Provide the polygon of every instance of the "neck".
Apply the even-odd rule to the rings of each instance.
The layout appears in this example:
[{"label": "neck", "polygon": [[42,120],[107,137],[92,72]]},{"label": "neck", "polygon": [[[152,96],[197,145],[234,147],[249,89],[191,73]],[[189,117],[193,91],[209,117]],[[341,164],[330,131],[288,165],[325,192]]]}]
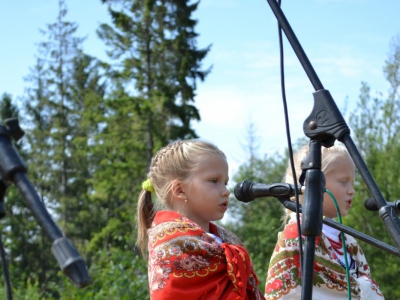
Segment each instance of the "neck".
[{"label": "neck", "polygon": [[195,216],[191,215],[190,213],[186,212],[183,210],[179,211],[178,209],[177,213],[189,219],[193,222],[200,226],[205,232],[209,232],[210,228],[209,223],[208,221],[204,221],[200,220]]}]

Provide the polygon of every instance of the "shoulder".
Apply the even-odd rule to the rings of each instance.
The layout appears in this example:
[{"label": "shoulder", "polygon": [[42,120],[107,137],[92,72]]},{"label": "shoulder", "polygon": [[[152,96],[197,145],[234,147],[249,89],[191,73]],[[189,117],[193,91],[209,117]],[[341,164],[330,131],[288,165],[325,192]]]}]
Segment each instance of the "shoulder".
[{"label": "shoulder", "polygon": [[364,252],[359,244],[355,238],[347,234],[345,234],[345,236],[346,246],[349,253],[356,261],[362,264],[366,264],[366,258]]},{"label": "shoulder", "polygon": [[[284,227],[283,231],[280,231],[278,234],[277,245],[276,243],[275,251],[284,250],[282,249],[290,250],[288,249],[294,250],[298,248],[299,246],[299,235],[298,224],[294,222],[291,222]],[[315,242],[316,246],[320,245],[323,241],[324,240],[320,237],[322,236],[317,236],[315,240]],[[305,239],[304,235],[303,237],[302,235],[302,241],[304,244]],[[323,235],[323,233],[320,234]]]},{"label": "shoulder", "polygon": [[192,237],[202,236],[204,232],[197,224],[182,216],[178,214],[171,212],[166,211],[162,211],[157,213],[152,224],[152,226],[148,231],[149,242],[154,246],[160,243],[176,239],[176,238],[184,236],[194,236]]},{"label": "shoulder", "polygon": [[298,242],[299,237],[298,224],[296,223],[290,223],[286,225],[283,230],[278,233],[278,243],[282,245],[287,243],[291,244],[294,242]]},{"label": "shoulder", "polygon": [[290,239],[298,238],[298,224],[296,223],[290,223],[285,226],[283,231],[281,235],[281,238]]}]

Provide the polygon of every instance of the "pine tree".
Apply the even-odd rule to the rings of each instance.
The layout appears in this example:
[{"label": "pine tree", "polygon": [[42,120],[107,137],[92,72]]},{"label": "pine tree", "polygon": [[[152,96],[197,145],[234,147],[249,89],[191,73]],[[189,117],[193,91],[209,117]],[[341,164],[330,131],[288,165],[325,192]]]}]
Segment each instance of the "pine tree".
[{"label": "pine tree", "polygon": [[[5,185],[5,196],[0,200],[4,202],[5,208],[5,216],[1,221],[2,232],[1,236],[7,255],[6,257],[10,275],[10,283],[13,288],[24,288],[29,277],[28,272],[38,272],[38,267],[35,257],[40,250],[40,246],[35,241],[35,236],[40,229],[27,206],[23,198],[12,183],[2,181]],[[0,119],[1,125],[6,127],[5,119],[13,118],[20,119],[20,111],[13,103],[11,95],[4,93],[0,101]],[[22,160],[26,160],[26,152],[24,149],[27,141],[23,138],[16,142],[12,138],[11,141],[15,147],[15,151],[21,156]]]},{"label": "pine tree", "polygon": [[[145,134],[140,142],[145,142],[147,149],[147,163],[149,163],[154,151],[173,139],[197,137],[191,126],[191,121],[200,119],[198,111],[193,105],[197,79],[203,80],[208,72],[200,69],[202,60],[208,52],[209,48],[199,50],[196,46],[196,39],[198,35],[194,29],[196,21],[191,18],[191,14],[196,10],[198,3],[190,4],[188,0],[180,1],[172,0],[154,1],[143,0],[121,1],[112,1],[102,0],[109,4],[109,10],[114,27],[103,23],[98,31],[99,35],[111,49],[108,52],[110,58],[118,61],[118,68],[113,69],[112,75],[118,90],[114,98],[130,98],[132,102],[130,113],[141,119],[140,130]],[[121,10],[114,9],[117,5]]]},{"label": "pine tree", "polygon": [[102,24],[97,33],[109,48],[108,54],[112,62],[107,71],[110,85],[103,126],[100,134],[96,136],[93,150],[96,156],[104,156],[94,175],[95,192],[92,198],[104,208],[104,221],[108,224],[91,242],[91,248],[106,247],[111,244],[118,247],[133,248],[135,241],[135,204],[151,158],[158,149],[172,140],[197,137],[191,126],[191,121],[200,119],[199,113],[193,104],[195,96],[196,80],[205,78],[207,72],[200,69],[202,60],[210,49],[197,50],[196,45],[196,35],[194,28],[196,21],[191,18],[192,12],[197,8],[197,4],[188,5],[189,1],[149,1],[134,0],[130,1],[102,1],[107,3],[112,20],[112,25]]},{"label": "pine tree", "polygon": [[[255,270],[260,281],[259,289],[264,290],[268,266],[270,258],[276,244],[277,234],[281,227],[281,218],[283,215],[283,207],[277,199],[273,198],[259,198],[249,203],[243,203],[239,202],[234,198],[232,193],[229,205],[229,215],[227,227],[237,234],[242,240],[253,262]],[[245,146],[245,151],[247,155],[246,162],[240,166],[238,171],[233,177],[234,182],[238,184],[243,180],[247,180],[252,182],[269,184],[274,183],[281,182],[287,165],[287,158],[277,153],[261,157],[258,153],[258,140],[255,126],[251,123],[248,127]]]},{"label": "pine tree", "polygon": [[[396,167],[400,157],[400,120],[399,116],[400,104],[399,92],[400,84],[400,40],[397,36],[391,43],[391,50],[383,68],[385,77],[390,84],[390,89],[386,98],[379,92],[375,97],[371,97],[371,88],[366,82],[362,83],[359,102],[357,107],[351,115],[350,122],[356,142],[358,148],[368,168],[386,201],[392,202],[398,199],[400,191],[399,183],[400,173]],[[389,235],[385,226],[377,212],[370,212],[365,210],[364,203],[371,196],[365,183],[359,175],[356,182],[356,193],[353,207],[345,221],[348,226],[352,227],[385,243],[392,245],[393,241]],[[386,253],[380,249],[362,242],[362,246],[371,269],[373,279],[380,285],[386,299],[396,299],[400,297],[399,289],[392,288],[397,284],[392,275],[400,266],[398,257]]]},{"label": "pine tree", "polygon": [[[84,39],[75,36],[77,24],[66,21],[67,8],[64,0],[59,0],[59,11],[56,23],[47,25],[47,30],[41,31],[47,35],[48,40],[39,44],[37,62],[27,79],[31,84],[25,99],[25,105],[26,115],[30,117],[27,127],[27,138],[29,145],[28,162],[32,182],[36,188],[44,204],[54,217],[67,237],[71,239],[76,243],[78,248],[88,242],[92,235],[92,231],[98,230],[96,211],[90,201],[90,194],[93,190],[90,180],[97,160],[89,154],[88,149],[90,142],[98,131],[98,122],[105,87],[101,80],[96,60],[83,53],[82,46]],[[57,280],[56,274],[58,270],[55,266],[46,237],[38,233],[36,237],[39,244],[43,243],[44,248],[39,252],[41,256],[38,260],[40,265],[36,270],[41,270],[40,282],[46,290],[48,281]]]}]

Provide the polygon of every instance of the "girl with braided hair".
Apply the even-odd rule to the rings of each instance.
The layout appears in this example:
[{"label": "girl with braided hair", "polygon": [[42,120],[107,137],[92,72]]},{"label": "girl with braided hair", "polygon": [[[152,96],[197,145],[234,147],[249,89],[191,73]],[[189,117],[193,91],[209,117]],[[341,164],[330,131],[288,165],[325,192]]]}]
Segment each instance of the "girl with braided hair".
[{"label": "girl with braided hair", "polygon": [[[138,203],[138,237],[137,242],[144,255],[147,243],[148,251],[148,269],[150,296],[151,300],[186,299],[265,299],[258,287],[258,281],[248,254],[238,237],[226,229],[211,222],[222,219],[228,207],[230,193],[227,187],[228,179],[228,166],[225,154],[213,144],[199,140],[185,140],[175,142],[159,150],[152,159],[147,179],[143,184]],[[158,200],[153,203],[152,195]]]}]

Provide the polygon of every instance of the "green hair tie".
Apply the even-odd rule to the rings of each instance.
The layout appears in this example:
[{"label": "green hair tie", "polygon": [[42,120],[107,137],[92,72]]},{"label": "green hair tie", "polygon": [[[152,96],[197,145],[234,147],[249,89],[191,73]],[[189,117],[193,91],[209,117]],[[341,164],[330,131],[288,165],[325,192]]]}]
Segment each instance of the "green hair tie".
[{"label": "green hair tie", "polygon": [[145,180],[142,184],[142,189],[151,192],[149,193],[153,193],[155,192],[154,187],[153,187],[151,182],[150,179]]}]

